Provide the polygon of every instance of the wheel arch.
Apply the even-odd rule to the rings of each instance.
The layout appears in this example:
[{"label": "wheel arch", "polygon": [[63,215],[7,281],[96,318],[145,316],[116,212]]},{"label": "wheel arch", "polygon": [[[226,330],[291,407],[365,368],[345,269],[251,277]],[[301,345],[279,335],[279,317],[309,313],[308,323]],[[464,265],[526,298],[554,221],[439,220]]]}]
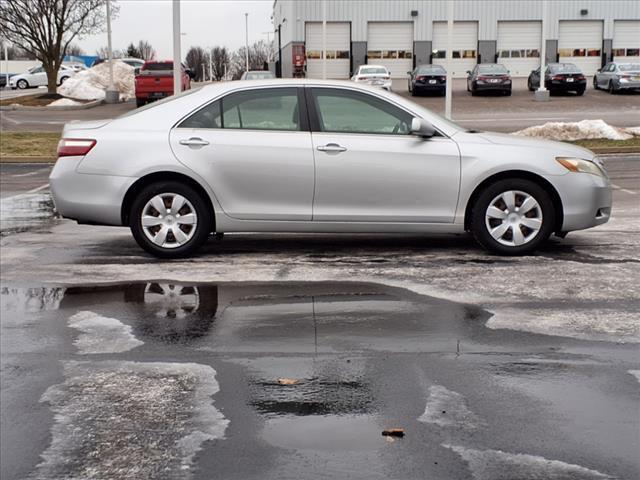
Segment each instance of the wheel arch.
[{"label": "wheel arch", "polygon": [[142,177],[129,187],[123,199],[121,210],[121,221],[124,226],[129,225],[129,214],[136,195],[149,185],[155,183],[165,181],[171,181],[184,183],[198,192],[206,203],[212,214],[212,220],[211,231],[215,231],[215,209],[210,196],[202,185],[197,181],[187,175],[181,173],[170,171],[164,171],[151,173]]},{"label": "wheel arch", "polygon": [[519,170],[510,170],[494,174],[483,180],[480,184],[476,186],[467,203],[465,208],[464,225],[465,230],[470,230],[472,218],[472,210],[481,192],[491,184],[499,180],[512,179],[523,179],[531,181],[537,184],[545,190],[550,196],[554,207],[556,224],[553,231],[557,233],[561,232],[564,219],[564,213],[562,201],[559,194],[553,185],[547,180],[539,175],[531,172]]}]

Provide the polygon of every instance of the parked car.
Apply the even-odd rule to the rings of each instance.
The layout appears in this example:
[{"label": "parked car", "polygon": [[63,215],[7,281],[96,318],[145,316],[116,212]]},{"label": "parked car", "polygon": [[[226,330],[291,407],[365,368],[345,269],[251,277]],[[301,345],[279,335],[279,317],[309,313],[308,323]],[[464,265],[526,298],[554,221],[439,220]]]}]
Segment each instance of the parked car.
[{"label": "parked car", "polygon": [[82,63],[76,63],[78,62],[74,63],[65,63],[64,65],[70,68],[76,73],[87,69],[86,65]]},{"label": "parked car", "polygon": [[144,60],[136,58],[131,57],[127,57],[125,58],[119,59],[128,65],[134,68],[134,75],[138,75],[141,69],[145,62]]},{"label": "parked car", "polygon": [[428,92],[435,92],[445,96],[446,86],[446,71],[442,66],[433,64],[434,65],[421,65],[417,67],[411,72],[407,72],[409,76],[408,85],[408,90],[413,96]]},{"label": "parked car", "polygon": [[510,96],[512,91],[512,81],[508,70],[501,64],[480,64],[476,65],[472,71],[467,71],[467,89],[474,97],[479,92],[495,91],[505,95]]},{"label": "parked car", "polygon": [[356,72],[351,78],[351,80],[357,83],[363,83],[382,88],[389,91],[392,91],[392,82],[390,74],[386,67],[375,65],[361,65]]},{"label": "parked car", "polygon": [[275,78],[273,74],[269,71],[259,71],[255,70],[253,71],[247,71],[242,74],[241,80],[254,80],[267,79],[271,79]]},{"label": "parked car", "polygon": [[[48,85],[47,75],[42,65],[30,68],[27,73],[15,75],[10,78],[10,87],[14,89],[25,89]],[[68,66],[64,65],[61,65],[57,75],[57,84],[60,85],[75,74],[74,70]]]},{"label": "parked car", "polygon": [[[173,69],[173,61],[148,61],[143,64],[138,75],[135,76],[135,89],[136,103],[138,107],[142,106],[149,102],[173,95],[174,90]],[[182,91],[191,89],[190,81],[192,76],[191,71],[181,64]]]},{"label": "parked car", "polygon": [[607,89],[610,93],[614,94],[624,90],[640,92],[640,63],[629,63],[609,62],[594,75],[593,82],[594,89]]},{"label": "parked car", "polygon": [[504,134],[469,131],[406,99],[380,89],[349,82],[289,79],[213,83],[111,119],[66,123],[58,149],[58,160],[50,176],[50,186],[58,213],[84,224],[129,226],[139,246],[157,257],[180,257],[194,253],[213,232],[342,232],[459,233],[470,230],[482,246],[500,254],[518,255],[536,250],[553,232],[560,235],[608,222],[611,211],[611,186],[601,161],[591,151],[575,145]]},{"label": "parked car", "polygon": [[[552,94],[559,92],[567,92],[572,91],[579,95],[583,95],[586,88],[586,78],[581,71],[576,65],[569,63],[548,63],[545,75],[545,88]],[[540,67],[531,71],[527,82],[529,91],[533,91],[539,87],[540,83]]]},{"label": "parked car", "polygon": [[[2,73],[1,75],[0,73],[0,88],[3,88],[7,86],[7,75],[6,73]],[[8,76],[10,78],[16,75],[15,73],[9,73]]]}]

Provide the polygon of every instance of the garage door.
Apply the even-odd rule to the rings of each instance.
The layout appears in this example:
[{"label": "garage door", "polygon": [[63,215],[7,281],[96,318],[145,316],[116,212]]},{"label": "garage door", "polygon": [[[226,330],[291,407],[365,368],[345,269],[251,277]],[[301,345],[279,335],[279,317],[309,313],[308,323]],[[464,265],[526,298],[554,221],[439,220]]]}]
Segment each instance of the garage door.
[{"label": "garage door", "polygon": [[[346,22],[326,22],[326,78],[341,79],[349,78],[350,70],[350,44],[351,38],[350,27],[350,23]],[[323,50],[322,33],[322,22],[307,22],[305,26],[305,43],[307,59],[307,78],[322,78],[322,54]]]},{"label": "garage door", "polygon": [[513,77],[527,77],[531,71],[537,68],[540,63],[541,33],[542,29],[541,22],[537,21],[529,22],[508,22],[498,22],[498,37],[497,44],[498,62],[504,65],[510,72]]},{"label": "garage door", "polygon": [[585,75],[593,75],[602,65],[601,57],[602,53],[603,35],[603,23],[600,21],[560,21],[558,46],[559,52],[559,61],[564,62],[573,63],[579,67]]},{"label": "garage door", "polygon": [[392,78],[407,78],[407,72],[413,70],[413,22],[372,22],[368,23],[367,64],[383,65],[390,71]]},{"label": "garage door", "polygon": [[[478,26],[477,22],[454,22],[453,29],[453,34],[452,63],[451,72],[454,78],[461,78],[466,77],[466,70],[472,70],[477,62]],[[432,63],[439,64],[446,67],[447,29],[447,22],[434,22],[433,27],[433,58]]]},{"label": "garage door", "polygon": [[640,61],[640,21],[634,20],[621,20],[619,21],[614,21],[613,56],[614,61],[627,62],[636,62]]}]

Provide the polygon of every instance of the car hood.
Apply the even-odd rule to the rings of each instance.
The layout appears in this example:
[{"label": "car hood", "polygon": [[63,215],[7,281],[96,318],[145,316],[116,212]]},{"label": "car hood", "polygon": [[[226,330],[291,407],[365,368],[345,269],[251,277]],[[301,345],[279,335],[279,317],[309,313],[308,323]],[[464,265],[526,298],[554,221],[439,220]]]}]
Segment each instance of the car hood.
[{"label": "car hood", "polygon": [[563,142],[517,135],[491,132],[479,132],[481,133],[470,134],[475,137],[479,137],[491,143],[498,145],[502,145],[515,146],[529,148],[535,148],[554,149],[560,154],[569,156],[569,155],[587,159],[591,159],[596,155],[588,149],[582,147]]}]

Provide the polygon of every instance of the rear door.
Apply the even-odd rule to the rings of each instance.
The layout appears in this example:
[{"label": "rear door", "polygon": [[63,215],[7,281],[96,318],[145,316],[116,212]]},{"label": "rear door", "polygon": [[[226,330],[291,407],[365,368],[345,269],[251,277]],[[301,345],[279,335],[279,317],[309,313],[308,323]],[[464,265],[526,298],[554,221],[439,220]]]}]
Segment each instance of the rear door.
[{"label": "rear door", "polygon": [[205,106],[185,119],[172,130],[170,136],[171,146],[178,159],[208,182],[226,214],[234,218],[250,220],[311,220],[314,182],[314,163],[307,117],[304,102],[300,102],[302,90],[296,87],[267,87],[235,91]]},{"label": "rear door", "polygon": [[313,221],[453,223],[458,196],[460,175],[460,158],[457,144],[443,135],[426,140],[408,133],[413,115],[376,95],[345,88],[325,87],[306,88],[312,126],[313,145],[316,164],[316,184],[313,214]]}]

